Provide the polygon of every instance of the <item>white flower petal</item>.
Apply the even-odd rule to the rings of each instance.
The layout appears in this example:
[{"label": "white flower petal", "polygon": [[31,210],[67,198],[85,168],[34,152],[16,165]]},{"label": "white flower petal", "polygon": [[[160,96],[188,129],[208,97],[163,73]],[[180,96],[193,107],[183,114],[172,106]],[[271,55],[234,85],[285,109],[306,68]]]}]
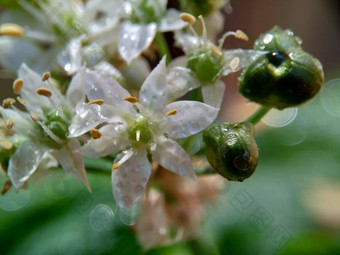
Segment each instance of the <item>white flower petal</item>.
[{"label": "white flower petal", "polygon": [[175,36],[176,44],[181,47],[186,54],[188,54],[193,50],[198,49],[200,46],[200,39],[195,36],[191,34],[181,32],[177,31],[179,32],[175,32]]},{"label": "white flower petal", "polygon": [[221,80],[217,80],[214,84],[204,84],[202,87],[202,94],[204,103],[205,103],[214,107],[220,108],[222,104],[224,96],[225,86],[225,85]]},{"label": "white flower petal", "polygon": [[102,61],[93,67],[95,68],[93,69],[100,71],[98,72],[103,72],[111,76],[116,80],[119,81],[123,81],[124,79],[123,75],[122,74],[118,69],[108,62],[104,61]]},{"label": "white flower petal", "polygon": [[70,103],[72,107],[76,107],[76,106],[79,102],[83,102],[85,99],[85,92],[83,86],[83,85],[85,81],[85,71],[82,67],[82,69],[80,69],[72,79],[66,93],[66,100]]},{"label": "white flower petal", "polygon": [[196,88],[200,87],[200,82],[196,80],[191,69],[179,66],[178,66],[171,68],[167,76],[167,82],[168,100],[173,100],[179,98],[184,95],[188,92]]},{"label": "white flower petal", "polygon": [[168,133],[172,138],[184,138],[190,136],[199,132],[203,130],[213,122],[217,116],[219,109],[200,102],[194,101],[177,101],[167,105],[162,112],[165,114],[169,111],[175,109],[177,110],[177,114],[173,115],[167,116],[167,121],[163,124],[164,131]]},{"label": "white flower petal", "polygon": [[[240,70],[246,67],[252,63],[253,61],[259,57],[268,53],[267,51],[250,50],[238,49],[234,49],[236,50],[231,50],[223,51],[224,64],[223,68],[220,73],[219,76],[225,76],[233,72],[239,71]],[[236,60],[238,64],[235,66],[230,64],[235,58],[239,58]]]},{"label": "white flower petal", "polygon": [[136,90],[140,90],[141,87],[143,83],[147,77],[150,73],[150,67],[148,61],[144,58],[140,57],[135,59],[121,71],[126,81],[127,86]]},{"label": "white flower petal", "polygon": [[84,12],[82,16],[82,19],[90,34],[97,34],[110,29],[116,26],[118,22],[120,17],[124,14],[124,1],[118,0],[91,0],[86,3]]},{"label": "white flower petal", "polygon": [[95,70],[93,71],[87,70],[85,82],[84,87],[86,94],[89,100],[102,99],[104,100],[104,104],[108,104],[124,111],[128,113],[135,114],[135,111],[132,104],[123,99],[130,96],[129,92],[122,87],[118,82],[109,75],[103,72]]},{"label": "white flower petal", "polygon": [[79,103],[75,109],[75,115],[69,128],[69,132],[68,137],[77,137],[83,134],[112,117],[112,112],[106,110],[104,105],[101,106],[96,104]]},{"label": "white flower petal", "polygon": [[57,60],[60,66],[65,70],[68,75],[72,75],[76,72],[82,67],[83,63],[81,49],[82,51],[82,41],[84,40],[84,36],[82,36],[77,38],[70,41],[67,45],[65,49],[58,55]]},{"label": "white flower petal", "polygon": [[[151,165],[147,158],[146,150],[142,149],[143,150],[136,150],[131,157],[119,166],[117,170],[112,170],[112,180],[113,194],[116,201],[119,206],[125,208],[129,208],[139,200],[143,193],[146,185],[149,179],[151,172]],[[120,153],[114,162],[116,163],[128,152]]]},{"label": "white flower petal", "polygon": [[186,177],[195,178],[195,174],[192,166],[190,158],[183,148],[173,140],[169,139],[165,137],[159,137],[156,142],[157,146],[155,150],[151,152],[153,160],[157,162],[163,167],[168,170],[176,174]]},{"label": "white flower petal", "polygon": [[10,119],[14,119],[14,125],[12,128],[16,133],[21,135],[28,136],[34,136],[32,137],[39,135],[39,128],[36,126],[37,124],[33,122],[29,114],[25,112],[17,111],[10,109],[5,109],[1,107],[0,108],[0,113],[3,118],[6,122]]},{"label": "white flower petal", "polygon": [[181,12],[175,9],[171,8],[167,10],[165,17],[161,20],[159,24],[158,31],[163,32],[173,31],[181,29],[185,27],[188,23],[183,21],[180,17]]},{"label": "white flower petal", "polygon": [[130,145],[130,143],[126,135],[126,126],[122,123],[117,122],[110,125],[106,125],[100,128],[99,131],[102,136],[98,139],[91,139],[80,149],[80,153],[86,156],[93,158],[106,156],[115,153],[120,150]]},{"label": "white flower petal", "polygon": [[[42,110],[47,108],[51,109],[55,108],[54,104],[61,106],[68,103],[64,99],[59,90],[48,82],[42,82],[41,76],[28,67],[26,64],[22,64],[18,72],[19,78],[23,79],[23,86],[20,93],[21,98],[28,102],[24,105],[31,114],[36,114],[40,117],[44,116]],[[49,98],[37,94],[37,89],[41,88],[46,88],[52,92],[52,96]],[[53,104],[50,102],[54,102]]]},{"label": "white flower petal", "polygon": [[141,88],[139,95],[139,101],[144,107],[152,109],[155,111],[159,111],[163,108],[167,98],[166,70],[165,57],[163,57],[159,64],[152,71],[144,82]]},{"label": "white flower petal", "polygon": [[36,62],[37,56],[41,56],[43,53],[40,48],[35,45],[31,41],[24,38],[15,38],[4,36],[0,36],[0,63],[2,67],[15,72],[19,69],[20,65],[24,62],[30,65]]},{"label": "white flower petal", "polygon": [[133,24],[129,21],[125,21],[122,25],[120,34],[119,39],[118,48],[119,52],[123,58],[129,64],[132,60],[140,55],[143,51],[149,47],[153,40],[155,36],[157,31],[157,27],[156,23],[151,23],[146,25],[144,24]]},{"label": "white flower petal", "polygon": [[43,158],[45,154],[49,149],[45,147],[40,144],[36,144],[29,141],[26,141],[20,145],[11,158],[9,162],[8,171],[7,173],[12,182],[14,186],[17,190],[25,183],[34,172],[37,168]]},{"label": "white flower petal", "polygon": [[67,145],[63,146],[60,150],[56,151],[57,158],[59,162],[65,171],[82,182],[87,188],[90,192],[90,188],[87,177],[82,156],[81,155],[77,150],[80,146],[79,141],[75,140],[77,139],[71,139]]}]

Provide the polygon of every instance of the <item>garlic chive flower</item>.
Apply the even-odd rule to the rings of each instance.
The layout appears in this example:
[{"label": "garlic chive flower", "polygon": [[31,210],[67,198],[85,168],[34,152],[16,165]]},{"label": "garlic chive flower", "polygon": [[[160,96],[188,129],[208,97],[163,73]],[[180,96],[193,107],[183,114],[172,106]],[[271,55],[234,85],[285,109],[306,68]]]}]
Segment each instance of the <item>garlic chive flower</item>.
[{"label": "garlic chive flower", "polygon": [[[132,96],[111,77],[96,71],[88,71],[85,81],[84,89],[89,100],[103,99],[104,103],[100,106],[105,113],[102,117],[102,125],[94,133],[100,132],[100,138],[90,140],[79,150],[85,155],[91,157],[97,157],[109,155],[121,151],[113,162],[112,171],[112,182],[114,198],[120,207],[128,208],[137,202],[142,195],[151,173],[151,160],[156,162],[166,169],[182,176],[195,177],[190,158],[185,151],[174,139],[184,138],[200,132],[215,120],[219,110],[203,103],[194,101],[178,101],[166,104],[167,98],[165,57],[163,58],[156,68],[151,72],[142,85],[138,98]],[[93,119],[85,117],[74,125],[71,125],[70,136],[76,136],[80,135],[78,127],[82,127],[86,123],[92,123]],[[84,117],[88,111],[84,110]],[[91,129],[83,130],[85,133]]]},{"label": "garlic chive flower", "polygon": [[145,50],[149,47],[155,37],[157,32],[162,32],[175,31],[181,29],[187,25],[186,23],[182,21],[179,17],[180,12],[174,8],[167,9],[167,0],[130,0],[131,7],[130,12],[129,19],[124,21],[121,25],[118,47],[119,53],[128,64]]},{"label": "garlic chive flower", "polygon": [[[80,72],[73,78],[65,96],[51,83],[49,73],[45,73],[42,77],[30,69],[26,64],[22,64],[18,73],[19,78],[14,83],[13,88],[15,92],[20,95],[17,99],[23,104],[27,111],[26,113],[16,108],[13,103],[9,104],[4,104],[4,107],[0,107],[0,112],[4,120],[8,123],[8,127],[12,128],[17,134],[24,138],[22,143],[18,147],[9,161],[7,174],[17,191],[25,183],[36,170],[43,159],[50,153],[56,158],[65,171],[78,179],[90,190],[81,154],[78,151],[80,144],[77,138],[67,138],[68,128],[77,111],[79,106],[84,107],[82,102],[85,97],[82,87],[82,72]],[[84,104],[91,110],[98,106]]]},{"label": "garlic chive flower", "polygon": [[237,49],[231,50],[223,50],[222,47],[225,39],[229,36],[233,36],[244,40],[248,39],[245,33],[239,30],[235,32],[226,32],[219,41],[218,47],[208,39],[204,20],[202,16],[199,16],[199,19],[202,24],[202,36],[198,34],[192,25],[194,22],[190,14],[182,14],[181,17],[185,21],[192,20],[189,26],[189,32],[183,31],[177,31],[175,35],[177,43],[182,47],[186,55],[183,59],[177,60],[177,64],[180,62],[187,67],[177,65],[170,70],[168,77],[169,98],[173,99],[182,96],[187,92],[193,89],[201,87],[204,102],[215,107],[220,107],[222,103],[225,87],[224,83],[220,79],[222,77],[246,67],[258,57],[265,53],[261,51]]}]

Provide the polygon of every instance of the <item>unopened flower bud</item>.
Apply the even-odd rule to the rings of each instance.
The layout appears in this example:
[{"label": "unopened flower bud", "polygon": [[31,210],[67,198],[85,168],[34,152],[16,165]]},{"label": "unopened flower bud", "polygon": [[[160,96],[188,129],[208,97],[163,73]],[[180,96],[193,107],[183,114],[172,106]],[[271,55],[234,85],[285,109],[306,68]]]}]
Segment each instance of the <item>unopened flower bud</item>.
[{"label": "unopened flower bud", "polygon": [[207,128],[203,133],[203,140],[206,146],[206,155],[210,164],[215,170],[218,173],[222,176],[231,181],[242,181],[252,175],[256,168],[258,161],[258,148],[254,139],[254,128],[252,124],[244,122],[235,124],[223,123],[214,124]]},{"label": "unopened flower bud", "polygon": [[269,53],[258,58],[243,71],[239,78],[239,90],[242,95],[252,101],[263,105],[267,105],[275,108],[282,109],[299,105],[314,97],[321,89],[323,82],[323,70],[320,61],[307,53],[300,47],[301,43],[300,39],[293,36],[292,32],[284,31],[275,26],[274,29],[263,35],[255,42],[254,49],[268,50]]}]

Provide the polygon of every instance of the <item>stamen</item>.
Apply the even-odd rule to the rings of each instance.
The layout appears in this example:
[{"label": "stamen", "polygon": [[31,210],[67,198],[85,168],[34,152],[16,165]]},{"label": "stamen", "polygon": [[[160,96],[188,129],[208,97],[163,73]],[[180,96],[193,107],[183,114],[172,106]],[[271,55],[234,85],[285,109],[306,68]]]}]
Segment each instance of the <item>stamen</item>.
[{"label": "stamen", "polygon": [[23,105],[27,104],[27,101],[18,96],[17,99],[19,102],[20,103]]},{"label": "stamen", "polygon": [[31,118],[34,122],[38,122],[39,118],[38,115],[34,114],[31,114]]},{"label": "stamen", "polygon": [[113,163],[112,170],[117,170],[119,168],[120,164],[119,163],[115,163],[114,165]]},{"label": "stamen", "polygon": [[130,102],[131,103],[135,103],[139,100],[135,97],[130,96],[128,97],[123,98],[124,100]]},{"label": "stamen", "polygon": [[8,119],[6,123],[7,128],[10,129],[14,126],[15,122],[14,119]]},{"label": "stamen", "polygon": [[44,81],[48,80],[51,76],[51,73],[49,72],[45,72],[42,76],[41,80]]},{"label": "stamen", "polygon": [[178,111],[175,109],[171,109],[173,110],[169,110],[166,114],[166,116],[169,116],[177,114]]},{"label": "stamen", "polygon": [[209,48],[213,53],[215,56],[219,57],[223,55],[222,51],[215,45],[211,43],[209,46]]},{"label": "stamen", "polygon": [[249,40],[248,36],[242,31],[240,30],[235,31],[237,32],[229,31],[224,34],[223,35],[219,40],[218,43],[219,41],[219,46],[217,46],[221,49],[222,49],[225,39],[230,36],[234,36],[236,38],[247,41]]},{"label": "stamen", "polygon": [[92,104],[103,105],[104,101],[103,99],[96,99],[89,101],[88,104],[91,105]]},{"label": "stamen", "polygon": [[183,21],[187,22],[192,25],[196,23],[196,18],[192,15],[188,13],[182,13],[181,12],[180,17]]},{"label": "stamen", "polygon": [[240,61],[241,60],[237,57],[236,57],[232,59],[229,65],[231,68],[235,70],[238,66]]},{"label": "stamen", "polygon": [[92,138],[94,139],[98,139],[101,138],[102,134],[100,133],[98,129],[91,129],[90,133]]},{"label": "stamen", "polygon": [[7,149],[8,150],[12,148],[13,146],[13,144],[11,142],[7,141],[0,141],[0,147],[4,148],[2,149]]},{"label": "stamen", "polygon": [[205,23],[204,19],[202,15],[199,15],[198,17],[200,21],[202,24],[202,35],[205,46],[207,43],[207,32]]},{"label": "stamen", "polygon": [[16,24],[8,23],[0,26],[0,34],[3,35],[11,36],[16,37],[20,37],[24,36],[25,30],[20,26]]},{"label": "stamen", "polygon": [[15,94],[19,95],[22,89],[23,85],[23,80],[21,79],[16,79],[13,84],[13,90]]},{"label": "stamen", "polygon": [[1,195],[3,195],[7,193],[8,191],[12,186],[12,182],[9,180],[7,180],[4,184],[1,191]]},{"label": "stamen", "polygon": [[2,107],[6,109],[7,108],[11,107],[11,105],[15,104],[16,100],[13,98],[7,98],[3,100]]},{"label": "stamen", "polygon": [[36,90],[37,94],[42,95],[40,96],[44,96],[50,98],[52,96],[52,92],[48,89],[44,88],[40,88]]},{"label": "stamen", "polygon": [[235,34],[235,37],[242,40],[248,41],[249,39],[247,35],[242,31],[241,30],[237,30]]}]

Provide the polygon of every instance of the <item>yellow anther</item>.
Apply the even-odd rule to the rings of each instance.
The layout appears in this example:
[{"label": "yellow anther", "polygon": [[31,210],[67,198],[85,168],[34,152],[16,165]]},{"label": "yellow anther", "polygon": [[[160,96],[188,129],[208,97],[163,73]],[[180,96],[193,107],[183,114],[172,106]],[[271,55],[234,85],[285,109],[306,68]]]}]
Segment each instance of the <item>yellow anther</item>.
[{"label": "yellow anther", "polygon": [[0,34],[3,35],[11,36],[16,37],[20,37],[24,36],[24,29],[20,26],[16,24],[8,23],[0,26]]},{"label": "yellow anther", "polygon": [[209,48],[213,53],[215,56],[219,57],[223,55],[222,51],[215,45],[211,43],[209,46]]},{"label": "yellow anther", "polygon": [[169,110],[166,114],[166,116],[169,116],[177,114],[178,111],[175,109],[171,109],[173,110]]},{"label": "yellow anther", "polygon": [[97,130],[99,129],[91,129],[90,133],[92,138],[94,139],[98,139],[101,138],[102,134]]},{"label": "yellow anther", "polygon": [[48,80],[51,76],[51,73],[49,72],[45,72],[42,76],[41,80],[44,81]]},{"label": "yellow anther", "polygon": [[88,104],[92,104],[103,105],[104,101],[103,99],[95,99],[90,101],[89,100]]},{"label": "yellow anther", "polygon": [[0,147],[4,148],[2,149],[7,149],[8,150],[12,148],[13,146],[13,144],[11,142],[7,141],[0,141]]},{"label": "yellow anther", "polygon": [[34,114],[31,114],[31,118],[34,122],[38,122],[39,118],[38,115]]},{"label": "yellow anther", "polygon": [[237,30],[235,34],[235,37],[239,39],[241,39],[247,41],[249,40],[248,36],[242,31],[241,30]]},{"label": "yellow anther", "polygon": [[18,96],[17,99],[19,102],[20,103],[23,105],[27,104],[27,101]]},{"label": "yellow anther", "polygon": [[14,93],[18,95],[18,93],[19,95],[21,91],[23,86],[23,80],[21,79],[16,79],[13,84],[13,89]]},{"label": "yellow anther", "polygon": [[237,57],[236,57],[232,59],[229,65],[231,68],[235,70],[238,66],[240,61],[241,60]]},{"label": "yellow anther", "polygon": [[139,100],[135,97],[130,96],[128,97],[123,98],[124,100],[130,102],[131,103],[135,103]]},{"label": "yellow anther", "polygon": [[1,191],[1,195],[2,195],[6,194],[8,190],[12,187],[12,182],[9,180],[7,180],[4,184]]},{"label": "yellow anther", "polygon": [[14,119],[8,119],[6,123],[7,128],[10,129],[14,126],[15,122]]},{"label": "yellow anther", "polygon": [[112,170],[117,170],[119,168],[120,164],[119,163],[115,163],[114,165],[113,163]]},{"label": "yellow anther", "polygon": [[7,98],[3,100],[2,107],[4,108],[8,108],[12,105],[15,104],[16,100],[13,98]]},{"label": "yellow anther", "polygon": [[182,13],[181,12],[180,17],[183,21],[187,22],[192,25],[196,23],[196,18],[192,15],[188,13]]},{"label": "yellow anther", "polygon": [[41,95],[42,96],[48,97],[48,98],[52,96],[52,92],[48,89],[44,88],[40,88],[36,90],[37,94]]}]

